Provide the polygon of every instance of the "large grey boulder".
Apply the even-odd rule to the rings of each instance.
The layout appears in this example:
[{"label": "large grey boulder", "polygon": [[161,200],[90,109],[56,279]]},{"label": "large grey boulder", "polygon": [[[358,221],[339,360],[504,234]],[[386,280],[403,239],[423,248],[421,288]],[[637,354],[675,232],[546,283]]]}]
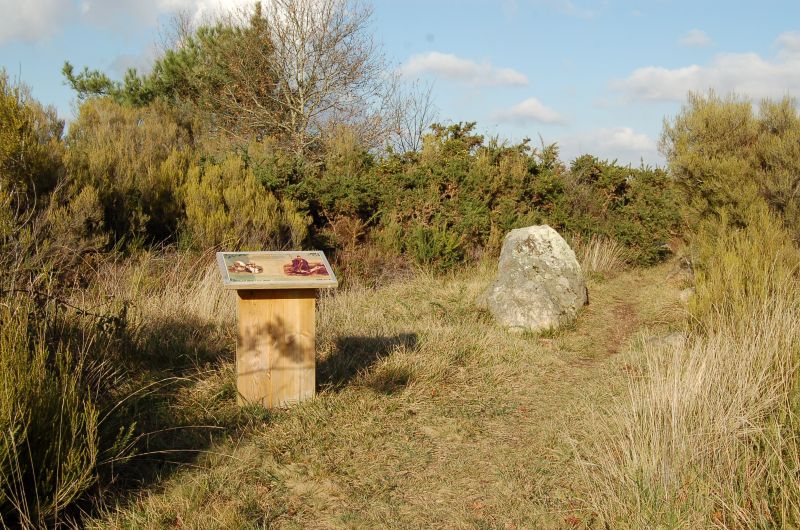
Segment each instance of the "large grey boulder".
[{"label": "large grey boulder", "polygon": [[487,308],[498,322],[513,331],[541,331],[558,327],[568,323],[575,318],[579,309],[588,302],[588,294],[583,274],[574,252],[560,235],[546,224],[512,230],[505,236],[499,261],[497,278],[479,300],[479,304]]}]

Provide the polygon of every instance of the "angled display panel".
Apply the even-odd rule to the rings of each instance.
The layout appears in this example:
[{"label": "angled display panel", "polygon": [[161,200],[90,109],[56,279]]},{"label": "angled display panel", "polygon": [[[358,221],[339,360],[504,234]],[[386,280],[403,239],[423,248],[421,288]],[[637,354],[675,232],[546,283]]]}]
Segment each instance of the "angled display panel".
[{"label": "angled display panel", "polygon": [[331,267],[323,252],[319,251],[270,251],[266,252],[217,252],[217,260],[224,286],[229,289],[278,289],[329,288],[336,287],[338,283]]}]

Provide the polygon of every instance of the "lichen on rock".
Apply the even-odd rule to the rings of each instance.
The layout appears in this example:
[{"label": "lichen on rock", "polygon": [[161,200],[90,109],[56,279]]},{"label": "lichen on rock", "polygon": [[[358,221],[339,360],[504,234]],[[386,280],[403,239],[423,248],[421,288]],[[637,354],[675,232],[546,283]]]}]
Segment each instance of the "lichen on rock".
[{"label": "lichen on rock", "polygon": [[538,225],[513,230],[505,236],[498,265],[497,278],[479,300],[479,304],[489,310],[497,322],[513,331],[530,331],[534,332],[557,328],[574,320],[579,309],[588,302],[588,294],[583,273],[574,252],[560,235],[548,225]]}]

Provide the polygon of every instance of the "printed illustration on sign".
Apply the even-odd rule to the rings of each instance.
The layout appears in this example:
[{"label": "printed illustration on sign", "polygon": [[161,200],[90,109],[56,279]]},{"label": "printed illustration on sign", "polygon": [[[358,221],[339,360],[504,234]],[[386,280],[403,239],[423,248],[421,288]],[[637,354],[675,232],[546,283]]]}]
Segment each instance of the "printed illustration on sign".
[{"label": "printed illustration on sign", "polygon": [[287,283],[302,283],[337,282],[323,253],[319,251],[294,251],[292,252],[260,252],[220,253],[218,257],[223,277],[227,284],[246,283],[274,283],[278,284]]}]

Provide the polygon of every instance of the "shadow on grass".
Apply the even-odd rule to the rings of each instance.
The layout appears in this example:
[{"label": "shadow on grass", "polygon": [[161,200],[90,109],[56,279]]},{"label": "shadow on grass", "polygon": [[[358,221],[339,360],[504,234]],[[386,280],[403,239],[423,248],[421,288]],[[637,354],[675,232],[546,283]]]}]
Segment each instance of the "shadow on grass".
[{"label": "shadow on grass", "polygon": [[[137,491],[149,488],[184,468],[202,465],[202,455],[214,450],[214,444],[258,425],[264,425],[283,413],[256,406],[240,408],[236,403],[235,375],[232,369],[237,337],[228,330],[191,317],[177,316],[131,330],[120,352],[120,363],[134,379],[129,380],[133,393],[116,412],[110,432],[135,422],[134,457],[105,467],[101,495],[114,504],[125,506],[126,499],[135,500]],[[418,344],[417,334],[408,333],[388,337],[346,336],[338,338],[330,355],[317,363],[318,388],[340,390],[380,360],[399,348],[416,351]],[[367,379],[367,385],[379,392],[391,393],[404,388],[411,376],[402,368],[386,367]]]},{"label": "shadow on grass", "polygon": [[198,459],[212,449],[214,444],[253,425],[268,423],[273,415],[261,407],[237,407],[233,365],[235,340],[229,331],[192,316],[177,315],[173,318],[164,319],[131,329],[121,341],[117,354],[120,367],[126,374],[126,389],[120,389],[123,400],[109,419],[105,429],[113,433],[133,424],[133,433],[128,445],[133,457],[116,459],[102,469],[103,496],[115,503],[125,499],[128,494],[167,478],[182,467],[198,465]]},{"label": "shadow on grass", "polygon": [[226,359],[233,360],[235,349],[234,336],[217,326],[196,317],[177,317],[165,319],[155,323],[149,323],[134,330],[128,342],[125,361],[146,370],[161,370],[175,375],[188,371],[194,371],[200,366]]},{"label": "shadow on grass", "polygon": [[405,333],[387,337],[377,336],[345,336],[337,338],[332,352],[317,364],[317,381],[319,390],[339,390],[355,379],[359,374],[367,370],[381,359],[387,356],[397,348],[404,348],[408,350],[416,350],[418,346],[418,336],[414,333]]}]

